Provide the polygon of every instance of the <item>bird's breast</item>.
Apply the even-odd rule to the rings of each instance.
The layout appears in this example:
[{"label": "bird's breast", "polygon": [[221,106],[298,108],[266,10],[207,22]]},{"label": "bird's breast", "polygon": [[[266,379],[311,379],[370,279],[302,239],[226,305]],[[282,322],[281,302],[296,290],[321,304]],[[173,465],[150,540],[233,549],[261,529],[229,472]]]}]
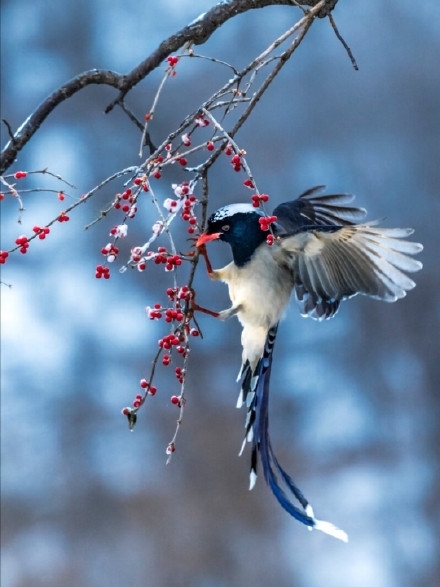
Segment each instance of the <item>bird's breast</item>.
[{"label": "bird's breast", "polygon": [[258,248],[251,260],[242,267],[236,266],[233,262],[218,272],[220,278],[228,284],[230,298],[234,307],[240,307],[237,316],[243,326],[261,327],[267,330],[279,321],[289,300],[293,285],[293,279],[291,273],[284,267],[276,262],[272,256],[270,247],[265,244]]}]

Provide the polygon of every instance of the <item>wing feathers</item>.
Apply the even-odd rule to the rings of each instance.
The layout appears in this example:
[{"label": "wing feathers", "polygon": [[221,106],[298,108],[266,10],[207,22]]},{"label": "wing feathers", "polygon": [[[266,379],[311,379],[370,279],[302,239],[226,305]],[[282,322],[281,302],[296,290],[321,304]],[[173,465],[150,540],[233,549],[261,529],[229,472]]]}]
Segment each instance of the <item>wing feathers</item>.
[{"label": "wing feathers", "polygon": [[276,207],[273,213],[277,218],[277,222],[286,234],[294,234],[302,230],[306,227],[351,225],[362,220],[366,213],[365,209],[348,205],[355,197],[350,194],[341,194],[321,195],[324,186],[318,186],[305,192],[295,200],[284,203]]},{"label": "wing feathers", "polygon": [[[302,304],[302,309],[309,313],[318,303],[333,303],[359,293],[378,299],[391,302],[403,297],[416,283],[405,274],[420,270],[423,264],[409,256],[419,253],[423,248],[421,244],[402,240],[413,233],[411,229],[385,229],[376,227],[370,224],[343,226],[337,230],[330,231],[317,229],[303,232],[281,239],[280,244],[281,254],[285,256],[294,276],[296,293]],[[324,310],[318,318],[327,317]],[[307,298],[308,308],[301,301]],[[328,315],[334,314],[329,310]]]}]

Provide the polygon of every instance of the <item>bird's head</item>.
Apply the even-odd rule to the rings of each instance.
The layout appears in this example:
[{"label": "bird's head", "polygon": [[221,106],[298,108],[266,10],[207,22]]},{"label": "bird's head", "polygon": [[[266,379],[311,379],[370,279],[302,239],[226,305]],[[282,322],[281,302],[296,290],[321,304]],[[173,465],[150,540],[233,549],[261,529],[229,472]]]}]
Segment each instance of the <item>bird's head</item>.
[{"label": "bird's head", "polygon": [[196,243],[197,247],[206,244],[208,242],[219,239],[228,243],[231,247],[235,264],[239,266],[245,265],[251,258],[257,247],[266,240],[267,233],[261,230],[259,219],[263,215],[261,211],[255,208],[250,204],[231,204],[218,209],[208,219],[206,231],[199,238]]}]

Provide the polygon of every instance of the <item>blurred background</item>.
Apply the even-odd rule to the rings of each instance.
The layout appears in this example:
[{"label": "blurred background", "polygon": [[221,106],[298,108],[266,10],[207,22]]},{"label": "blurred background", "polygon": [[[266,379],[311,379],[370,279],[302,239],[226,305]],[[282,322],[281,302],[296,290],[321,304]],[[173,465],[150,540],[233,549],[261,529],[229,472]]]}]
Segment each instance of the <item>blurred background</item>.
[{"label": "blurred background", "polygon": [[[96,280],[93,273],[116,217],[83,231],[122,187],[114,184],[73,214],[69,222],[54,226],[47,240],[33,242],[27,255],[13,255],[2,268],[2,308],[2,479],[2,587],[238,586],[321,587],[433,587],[440,584],[439,490],[440,400],[438,228],[440,172],[440,8],[437,2],[356,0],[338,3],[334,16],[361,69],[356,73],[327,21],[318,21],[237,137],[262,191],[269,193],[274,206],[314,185],[326,184],[329,191],[356,193],[358,203],[389,226],[412,226],[423,245],[424,270],[415,276],[418,286],[403,300],[391,305],[359,297],[344,304],[336,318],[322,324],[301,318],[294,305],[279,329],[272,383],[271,428],[277,454],[321,517],[347,530],[351,541],[347,545],[297,524],[278,505],[262,479],[248,492],[248,453],[238,459],[245,414],[235,409],[240,352],[239,327],[235,321],[219,324],[206,315],[198,318],[205,338],[193,343],[186,389],[188,402],[174,457],[167,467],[165,449],[174,431],[177,411],[168,398],[179,390],[171,369],[159,368],[157,394],[143,409],[133,434],[119,410],[130,403],[150,365],[165,326],[147,320],[144,307],[162,301],[170,277],[152,267],[144,273],[113,271],[110,281]],[[126,73],[155,49],[159,43],[213,5],[210,1],[79,0],[71,3],[2,0],[2,115],[15,129],[52,90],[81,71],[100,67]],[[66,189],[68,203],[118,169],[138,162],[139,133],[122,112],[102,113],[116,93],[108,87],[88,88],[55,110],[21,154],[12,171],[48,169],[76,185],[78,190]],[[299,17],[297,9],[273,7],[244,14],[225,24],[198,52],[243,66]],[[209,62],[185,60],[166,88],[151,130],[157,141],[230,75],[230,71]],[[25,195],[21,226],[17,204],[2,200],[2,249],[9,249],[15,238],[57,215],[63,206],[52,193]],[[224,157],[210,177],[210,208],[247,199],[250,193]],[[140,118],[149,107],[164,70],[154,72],[126,100]],[[198,273],[199,302],[218,310],[227,306],[226,288]],[[154,212],[144,206],[120,255],[148,239]],[[171,183],[188,179],[183,169],[170,168],[157,188],[159,197],[172,197]],[[230,259],[227,247],[211,245],[215,266]],[[22,186],[62,187],[39,175]],[[175,228],[179,248],[187,247],[185,232]]]}]

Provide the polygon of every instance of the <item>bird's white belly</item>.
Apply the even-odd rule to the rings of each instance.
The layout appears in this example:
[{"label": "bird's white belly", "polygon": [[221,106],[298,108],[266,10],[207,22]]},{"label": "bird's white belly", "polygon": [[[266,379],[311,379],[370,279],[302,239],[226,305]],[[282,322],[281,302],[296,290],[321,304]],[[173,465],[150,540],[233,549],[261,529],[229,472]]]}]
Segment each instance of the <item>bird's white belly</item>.
[{"label": "bird's white belly", "polygon": [[268,330],[279,321],[289,300],[293,284],[292,276],[288,270],[275,263],[266,245],[265,250],[261,251],[247,264],[243,267],[238,267],[233,263],[216,272],[218,278],[227,283],[233,308],[238,308],[237,316],[243,327],[242,337],[243,353],[243,360],[249,360],[252,365],[256,364],[263,351]]}]

